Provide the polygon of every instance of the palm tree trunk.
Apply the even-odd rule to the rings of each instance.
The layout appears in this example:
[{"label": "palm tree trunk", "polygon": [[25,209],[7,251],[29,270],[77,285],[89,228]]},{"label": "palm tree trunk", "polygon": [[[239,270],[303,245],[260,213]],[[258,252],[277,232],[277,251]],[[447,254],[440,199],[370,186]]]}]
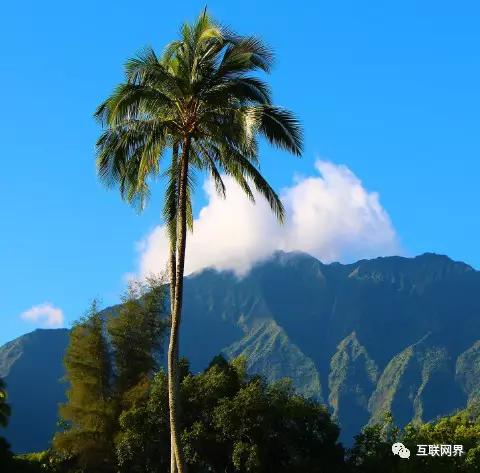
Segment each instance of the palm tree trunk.
[{"label": "palm tree trunk", "polygon": [[176,468],[179,473],[186,473],[186,465],[182,448],[179,415],[179,374],[178,370],[179,346],[179,330],[181,321],[181,317],[183,297],[183,282],[186,246],[187,216],[186,218],[187,202],[188,168],[190,140],[186,138],[183,144],[183,151],[180,166],[178,201],[177,233],[175,286],[174,293],[170,340],[168,355],[168,382],[170,417],[171,441],[171,449],[175,458]]},{"label": "palm tree trunk", "polygon": [[[170,284],[171,314],[173,317],[174,309],[175,294],[176,278],[176,253],[172,247],[170,254],[169,274],[170,278]],[[176,459],[175,452],[173,446],[175,442],[173,431],[171,431],[171,466],[170,473],[177,473]],[[168,371],[170,372],[171,368],[169,365]],[[178,360],[177,356],[173,357]]]},{"label": "palm tree trunk", "polygon": [[[177,235],[175,235],[175,240],[170,242],[170,260],[169,269],[170,289],[171,315],[173,318],[174,310],[175,295],[176,281],[176,246],[177,242],[176,239]],[[171,464],[170,473],[177,473],[177,462],[175,454],[175,450],[172,446],[175,444],[175,440],[172,429],[171,432]],[[179,147],[176,142],[173,147],[172,161],[172,165],[177,166],[178,164],[178,153]],[[174,358],[178,364],[178,355],[178,354],[174,352]],[[176,352],[178,352],[178,343],[176,348],[177,348]],[[169,371],[170,373],[170,366]],[[178,177],[177,180],[178,183]]]}]

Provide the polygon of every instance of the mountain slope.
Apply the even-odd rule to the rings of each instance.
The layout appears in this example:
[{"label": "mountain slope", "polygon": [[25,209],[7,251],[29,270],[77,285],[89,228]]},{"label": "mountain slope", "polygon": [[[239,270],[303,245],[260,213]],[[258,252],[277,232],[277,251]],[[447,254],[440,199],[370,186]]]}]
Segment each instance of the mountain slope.
[{"label": "mountain slope", "polygon": [[247,365],[249,372],[263,374],[270,382],[286,377],[291,378],[298,392],[307,397],[322,399],[322,390],[319,375],[312,360],[305,356],[299,348],[290,342],[284,330],[272,320],[260,324],[239,341],[224,349],[223,354],[232,359],[242,355],[247,357]]},{"label": "mountain slope", "polygon": [[19,452],[26,452],[39,451],[48,447],[48,443],[55,429],[59,403],[65,400],[65,385],[59,381],[64,374],[62,363],[63,357],[68,341],[68,329],[43,330],[39,329],[4,345],[0,350],[0,376],[6,380],[12,413],[6,435],[15,450]]},{"label": "mountain slope", "polygon": [[[414,258],[393,257],[364,260],[348,265],[335,264],[325,265],[305,253],[280,253],[255,266],[246,277],[239,279],[232,273],[206,270],[186,278],[184,309],[181,336],[181,353],[190,359],[193,371],[202,370],[216,354],[222,352],[229,357],[246,354],[250,372],[262,372],[271,380],[289,376],[301,393],[327,401],[343,429],[344,439],[348,439],[368,422],[379,418],[384,409],[391,409],[401,425],[412,420],[428,420],[479,401],[480,393],[480,273],[463,263],[457,263],[444,256],[427,254]],[[17,430],[23,426],[19,420],[29,405],[35,405],[34,396],[51,397],[51,407],[63,399],[63,387],[54,381],[22,393],[22,386],[29,385],[35,371],[58,379],[61,375],[61,364],[67,331],[36,331],[0,348],[0,376],[6,376],[14,411],[12,422],[7,434],[17,451],[45,448],[49,437],[43,433],[54,429],[55,417],[50,409],[38,421],[44,430],[33,440],[22,438]]]},{"label": "mountain slope", "polygon": [[[331,369],[329,377],[329,385],[330,393],[328,401],[333,410],[333,414],[342,427],[344,436],[348,438],[358,433],[355,429],[358,425],[366,425],[371,417],[368,407],[368,402],[375,388],[378,378],[378,368],[376,364],[369,356],[365,348],[359,342],[354,331],[348,336],[342,340],[331,360]],[[356,419],[353,424],[350,419]]]}]

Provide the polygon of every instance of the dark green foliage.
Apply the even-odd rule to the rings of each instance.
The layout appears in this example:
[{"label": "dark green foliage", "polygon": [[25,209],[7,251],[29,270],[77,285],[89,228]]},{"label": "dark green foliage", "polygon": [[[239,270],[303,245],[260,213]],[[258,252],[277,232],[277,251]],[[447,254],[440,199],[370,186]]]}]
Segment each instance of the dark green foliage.
[{"label": "dark green foliage", "polygon": [[[304,473],[329,471],[333,473],[343,471],[343,449],[337,442],[340,429],[332,422],[326,409],[319,404],[296,395],[288,380],[269,386],[262,377],[246,375],[245,359],[237,359],[231,364],[221,357],[216,357],[205,372],[195,375],[183,373],[181,386],[182,406],[182,435],[189,471],[193,473],[210,472]],[[123,413],[121,419],[122,433],[118,438],[117,448],[122,472],[166,472],[170,462],[169,452],[167,381],[165,372],[161,372],[154,378],[149,396],[144,405],[138,405]]]},{"label": "dark green foliage", "polygon": [[[7,402],[7,394],[5,382],[0,377],[0,430],[7,426],[11,411],[9,404]],[[4,437],[0,436],[0,466],[3,465],[6,471],[10,466],[13,459],[13,455],[11,451],[11,446]]]},{"label": "dark green foliage", "polygon": [[7,402],[7,393],[6,386],[4,380],[0,377],[0,428],[4,428],[8,425],[8,421],[11,413],[11,409],[9,404]]},{"label": "dark green foliage", "polygon": [[12,473],[32,473],[55,472],[60,473],[67,472],[61,466],[61,459],[55,455],[55,453],[49,450],[36,453],[32,453],[16,456],[14,460]]},{"label": "dark green foliage", "polygon": [[[480,471],[480,417],[477,409],[472,408],[448,417],[442,418],[434,422],[417,426],[407,425],[403,431],[394,426],[391,414],[386,416],[384,421],[363,429],[362,433],[356,437],[355,446],[348,452],[347,459],[348,468],[351,473],[471,473]],[[462,445],[464,454],[460,456],[418,456],[418,445]],[[402,459],[392,454],[392,445],[396,442],[402,442],[411,452],[410,458]]]},{"label": "dark green foliage", "polygon": [[13,458],[13,454],[11,451],[11,447],[10,445],[4,437],[0,437],[0,465],[6,465],[10,463]]},{"label": "dark green foliage", "polygon": [[396,472],[400,461],[399,457],[392,454],[392,445],[396,442],[401,441],[398,427],[394,426],[391,413],[386,413],[382,421],[370,426],[364,428],[360,434],[355,437],[355,444],[352,449],[348,451],[347,458],[347,462],[349,469],[352,473],[392,473]]}]

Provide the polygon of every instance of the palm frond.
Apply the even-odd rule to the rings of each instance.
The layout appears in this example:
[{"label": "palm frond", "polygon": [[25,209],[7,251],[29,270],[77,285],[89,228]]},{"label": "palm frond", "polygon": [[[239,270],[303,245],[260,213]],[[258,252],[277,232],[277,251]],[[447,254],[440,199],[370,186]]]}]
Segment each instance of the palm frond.
[{"label": "palm frond", "polygon": [[172,74],[166,64],[159,59],[153,49],[149,45],[141,50],[133,57],[127,60],[124,67],[126,82],[130,84],[138,84],[147,85],[161,91],[172,98],[174,97],[178,100],[184,97],[184,89],[182,86],[181,78]]},{"label": "palm frond", "polygon": [[180,47],[182,46],[182,42],[178,40],[177,40],[170,42],[164,49],[161,60],[162,65],[166,66],[169,65]]},{"label": "palm frond", "polygon": [[[222,162],[227,172],[232,175],[243,188],[244,185],[243,180],[248,180],[252,181],[256,189],[267,201],[272,211],[281,224],[284,222],[285,214],[285,209],[279,197],[259,171],[242,153],[232,147],[224,146],[221,151],[222,153]],[[243,181],[238,179],[239,173],[242,177]]]},{"label": "palm frond", "polygon": [[154,120],[149,121],[130,121],[114,128],[110,128],[103,133],[96,144],[97,162],[97,173],[101,181],[108,187],[119,187],[121,197],[141,212],[148,201],[150,193],[147,181],[150,178],[157,178],[160,172],[160,161],[169,142],[169,122],[164,123]]},{"label": "palm frond", "polygon": [[240,77],[222,81],[216,85],[210,83],[210,87],[202,93],[200,92],[201,99],[210,107],[214,110],[223,106],[236,107],[240,107],[252,104],[263,104],[267,105],[271,104],[272,98],[270,88],[267,83],[258,78],[252,77]]},{"label": "palm frond", "polygon": [[293,113],[280,107],[269,105],[260,105],[252,107],[251,111],[255,116],[258,122],[258,127],[261,134],[272,144],[301,157],[303,144],[303,132],[299,121]]},{"label": "palm frond", "polygon": [[268,74],[273,69],[274,63],[274,55],[272,50],[259,38],[251,36],[249,37],[233,37],[226,49],[222,60],[218,68],[218,75],[224,75],[229,76],[232,74],[239,74],[254,71],[262,71]]},{"label": "palm frond", "polygon": [[127,83],[118,85],[112,94],[97,110],[94,117],[103,124],[107,126],[114,126],[124,121],[141,117],[147,118],[156,117],[163,115],[167,118],[174,108],[175,102],[167,95],[155,88],[145,85]]},{"label": "palm frond", "polygon": [[214,183],[217,194],[224,198],[226,197],[226,188],[222,178],[218,170],[217,166],[215,162],[215,157],[211,155],[211,151],[203,144],[200,141],[197,145],[198,147],[199,153],[202,157],[204,161],[212,179]]}]

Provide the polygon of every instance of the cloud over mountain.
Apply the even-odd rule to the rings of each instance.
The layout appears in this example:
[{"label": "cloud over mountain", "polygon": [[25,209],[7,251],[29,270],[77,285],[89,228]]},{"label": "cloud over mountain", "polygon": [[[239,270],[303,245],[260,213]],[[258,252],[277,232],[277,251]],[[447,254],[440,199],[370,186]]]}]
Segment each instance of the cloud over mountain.
[{"label": "cloud over mountain", "polygon": [[[227,196],[225,200],[217,196],[212,181],[206,181],[203,187],[209,201],[201,210],[194,224],[194,233],[188,235],[186,274],[208,267],[213,267],[219,270],[233,270],[239,274],[244,274],[257,262],[268,257],[276,250],[307,252],[324,262],[343,261],[401,253],[398,237],[387,213],[382,207],[377,193],[367,191],[360,180],[345,166],[319,160],[315,164],[315,175],[308,177],[296,177],[292,186],[281,190],[280,195],[286,209],[286,221],[283,226],[279,225],[262,197],[255,193],[256,205],[252,204],[233,180],[225,178]],[[138,272],[141,276],[164,269],[168,258],[168,243],[163,226],[158,226],[136,246],[139,253]]]}]

